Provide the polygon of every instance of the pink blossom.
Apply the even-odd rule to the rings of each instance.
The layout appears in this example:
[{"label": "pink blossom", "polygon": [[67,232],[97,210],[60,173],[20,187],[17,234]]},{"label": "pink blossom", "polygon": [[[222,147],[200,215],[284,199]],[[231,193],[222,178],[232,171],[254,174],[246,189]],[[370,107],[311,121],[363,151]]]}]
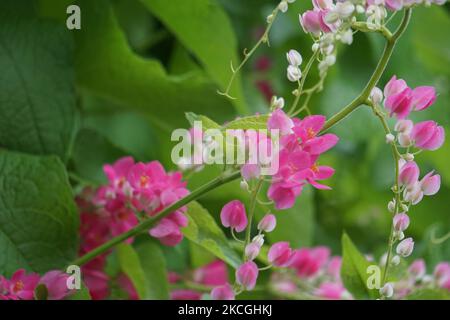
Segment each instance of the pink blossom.
[{"label": "pink blossom", "polygon": [[311,277],[317,274],[318,271],[325,265],[328,260],[330,254],[330,250],[325,247],[318,247],[310,249],[306,248],[296,250],[290,266],[295,269],[300,277]]},{"label": "pink blossom", "polygon": [[385,101],[385,105],[386,109],[390,112],[390,116],[395,114],[398,119],[404,119],[408,117],[413,108],[412,99],[412,90],[408,87],[402,91],[398,93],[388,96]]},{"label": "pink blossom", "polygon": [[224,285],[216,287],[212,289],[211,294],[212,299],[217,300],[234,300],[235,298],[235,294],[233,290],[233,289],[229,283],[224,284]]},{"label": "pink blossom", "polygon": [[305,12],[304,11],[303,15],[299,15],[299,20],[302,27],[306,34],[307,33],[311,33],[315,36],[318,36],[322,30],[322,27],[323,23],[321,20],[321,15],[320,11],[317,11],[309,10]]},{"label": "pink blossom", "polygon": [[268,190],[268,198],[275,202],[275,207],[277,210],[281,210],[290,208],[294,205],[296,197],[301,193],[302,189],[302,185],[300,184],[294,187],[284,187],[282,183],[272,183]]},{"label": "pink blossom", "polygon": [[19,299],[26,300],[32,300],[34,297],[34,291],[38,284],[40,279],[39,275],[35,273],[31,273],[27,275],[25,269],[19,269],[14,273],[9,281],[9,291],[8,289],[10,295]]},{"label": "pink blossom", "polygon": [[137,292],[132,282],[129,278],[128,276],[121,272],[117,279],[117,282],[121,289],[125,291],[127,293],[129,301],[130,300],[139,300],[139,297]]},{"label": "pink blossom", "polygon": [[443,145],[445,137],[445,133],[442,126],[438,126],[436,122],[430,120],[417,123],[414,127],[411,134],[412,139],[414,140],[415,146],[421,149],[431,150],[435,150],[439,148]]},{"label": "pink blossom", "polygon": [[433,104],[436,99],[436,93],[434,87],[430,86],[421,86],[415,88],[412,93],[412,102],[414,110],[418,111],[423,110],[427,108]]},{"label": "pink blossom", "polygon": [[258,164],[254,164],[249,163],[245,164],[241,167],[241,174],[244,179],[244,180],[248,181],[259,178],[261,171],[260,167]]},{"label": "pink blossom", "polygon": [[399,93],[403,91],[408,87],[406,83],[403,79],[399,79],[394,75],[389,81],[386,85],[384,89],[384,94],[385,98],[387,98],[391,96]]},{"label": "pink blossom", "polygon": [[83,279],[85,284],[89,290],[90,295],[93,300],[102,300],[106,298],[109,294],[109,277],[104,272],[99,270],[89,269],[84,267],[82,269]]},{"label": "pink blossom", "polygon": [[149,230],[149,234],[154,237],[158,239],[163,244],[169,246],[174,246],[182,241],[183,236],[178,226],[175,222],[168,218],[163,218],[158,224],[157,226]]},{"label": "pink blossom", "polygon": [[385,0],[385,2],[386,8],[392,11],[398,11],[402,9],[403,7],[403,0]]},{"label": "pink blossom", "polygon": [[395,125],[395,131],[406,134],[410,134],[413,128],[414,124],[411,120],[398,120]]},{"label": "pink blossom", "polygon": [[271,214],[266,214],[261,220],[258,224],[258,230],[265,232],[270,232],[274,230],[276,226],[276,219],[275,215]]},{"label": "pink blossom", "polygon": [[230,227],[234,229],[238,232],[243,231],[247,226],[247,218],[244,205],[238,200],[233,200],[228,203],[223,207],[220,215],[222,224],[226,227]]},{"label": "pink blossom", "polygon": [[319,10],[331,9],[333,6],[333,1],[331,0],[312,0],[312,1],[314,8],[314,9]]},{"label": "pink blossom", "polygon": [[408,271],[415,279],[420,279],[425,275],[426,271],[426,267],[425,263],[423,259],[417,259],[409,266]]},{"label": "pink blossom", "polygon": [[441,181],[440,175],[436,174],[435,175],[433,171],[425,175],[420,182],[421,190],[423,191],[424,195],[430,196],[435,194],[439,191],[440,187]]},{"label": "pink blossom", "polygon": [[245,252],[245,256],[247,260],[254,260],[259,254],[261,248],[259,244],[256,242],[251,242],[247,245],[246,246],[244,252]]},{"label": "pink blossom", "polygon": [[393,220],[393,224],[395,231],[401,232],[407,229],[409,225],[410,221],[409,216],[405,213],[398,213],[394,216]]},{"label": "pink blossom", "polygon": [[39,284],[43,284],[46,286],[48,294],[47,299],[50,300],[61,300],[67,296],[70,292],[67,286],[67,282],[69,275],[61,271],[55,270],[46,273],[40,280]]},{"label": "pink blossom", "polygon": [[226,265],[223,261],[219,260],[215,260],[207,265],[197,269],[194,272],[193,278],[195,282],[205,285],[210,286],[218,286],[226,284],[228,281],[228,271]]},{"label": "pink blossom", "polygon": [[277,267],[287,267],[291,263],[293,256],[293,252],[288,242],[278,242],[274,244],[273,244],[269,250],[268,255],[268,259],[271,264]]},{"label": "pink blossom", "polygon": [[340,274],[342,262],[342,258],[338,256],[335,256],[330,259],[327,266],[327,274],[331,276],[336,281],[340,279]]},{"label": "pink blossom", "polygon": [[414,242],[412,238],[410,237],[401,241],[397,246],[396,250],[397,254],[403,257],[408,257],[413,252],[414,246]]},{"label": "pink blossom", "polygon": [[280,109],[275,109],[271,114],[268,120],[267,125],[267,126],[269,130],[276,129],[280,130],[280,134],[282,135],[286,135],[291,133],[292,132],[292,128],[294,125],[292,120]]},{"label": "pink blossom", "polygon": [[258,276],[259,271],[257,266],[253,261],[249,261],[244,263],[236,270],[236,282],[241,285],[247,290],[251,290],[255,287]]},{"label": "pink blossom", "polygon": [[417,181],[419,177],[420,171],[418,165],[413,161],[409,162],[407,162],[407,163],[400,167],[399,178],[399,184],[403,186],[403,185],[408,187],[411,188]]},{"label": "pink blossom", "polygon": [[449,279],[450,281],[450,264],[447,262],[442,262],[438,264],[435,267],[433,274],[438,284],[441,286],[446,283]]},{"label": "pink blossom", "polygon": [[322,298],[334,300],[337,300],[342,299],[342,296],[345,291],[345,289],[342,284],[339,283],[323,282],[315,292],[316,295]]}]

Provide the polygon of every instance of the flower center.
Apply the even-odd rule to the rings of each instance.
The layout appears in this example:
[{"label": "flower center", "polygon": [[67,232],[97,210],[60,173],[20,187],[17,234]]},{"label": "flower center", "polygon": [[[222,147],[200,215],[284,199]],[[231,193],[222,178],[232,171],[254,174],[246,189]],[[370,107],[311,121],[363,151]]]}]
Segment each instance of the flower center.
[{"label": "flower center", "polygon": [[19,291],[23,290],[24,286],[24,283],[21,281],[17,281],[14,285],[12,291],[15,293],[19,292]]}]

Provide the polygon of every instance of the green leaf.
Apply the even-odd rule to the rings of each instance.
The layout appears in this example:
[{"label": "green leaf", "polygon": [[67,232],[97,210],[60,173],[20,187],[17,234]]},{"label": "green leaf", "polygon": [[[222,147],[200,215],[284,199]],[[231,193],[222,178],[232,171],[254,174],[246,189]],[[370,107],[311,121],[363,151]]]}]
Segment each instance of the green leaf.
[{"label": "green leaf", "polygon": [[269,116],[270,115],[257,115],[255,116],[250,116],[239,118],[228,123],[223,126],[224,129],[240,129],[244,130],[251,129],[257,130],[262,129],[267,129],[267,123]]},{"label": "green leaf", "polygon": [[125,106],[137,110],[150,116],[159,125],[169,130],[185,125],[182,115],[187,108],[194,112],[210,115],[214,115],[216,119],[224,120],[233,115],[234,109],[228,101],[216,93],[216,87],[202,71],[194,71],[181,75],[174,76],[168,75],[159,61],[140,57],[131,50],[108,1],[104,0],[82,0],[78,2],[83,14],[82,20],[83,28],[75,33],[77,81],[82,87]]},{"label": "green leaf", "polygon": [[106,177],[102,169],[104,164],[108,163],[112,163],[121,157],[125,156],[126,152],[117,147],[93,129],[81,129],[78,134],[75,142],[73,154],[73,162],[77,172],[82,177],[97,182],[102,183],[106,182]]},{"label": "green leaf", "polygon": [[209,212],[196,202],[193,202],[188,205],[188,209],[187,214],[189,218],[189,223],[187,227],[183,229],[183,234],[191,241],[203,247],[228,264],[236,268],[242,263],[240,258],[231,246],[228,240]]},{"label": "green leaf", "polygon": [[366,299],[375,297],[377,293],[377,289],[368,289],[367,282],[369,275],[367,271],[370,264],[358,250],[346,233],[344,233],[342,237],[342,244],[343,258],[341,270],[341,278],[346,289],[357,299]]},{"label": "green leaf", "polygon": [[[166,0],[140,0],[153,14],[163,22],[166,26],[179,40],[185,47],[194,53],[204,66],[208,73],[215,81],[219,85],[221,90],[225,90],[227,86],[232,73],[230,67],[230,61],[237,65],[237,53],[238,45],[231,24],[223,9],[219,6],[215,0],[172,0],[169,2]],[[237,76],[235,82],[232,87],[231,95],[237,98],[234,102],[239,112],[246,113],[246,108],[243,99],[243,94],[239,76]]]},{"label": "green leaf", "polygon": [[[73,40],[67,29],[61,25],[37,19],[33,15],[29,1],[18,1],[14,3],[3,1],[0,5],[0,118],[0,146],[12,150],[36,154],[56,154],[66,161],[74,135],[76,124],[73,60]],[[22,13],[20,9],[29,8],[26,13]]]},{"label": "green leaf", "polygon": [[35,300],[47,300],[48,296],[48,291],[47,287],[43,284],[39,284],[35,289],[34,292],[34,296]]},{"label": "green leaf", "polygon": [[422,289],[412,293],[405,298],[408,300],[450,300],[450,294],[448,290],[442,289]]},{"label": "green leaf", "polygon": [[145,275],[147,283],[147,298],[150,299],[165,300],[169,299],[168,279],[166,262],[160,246],[154,240],[150,239],[136,246],[136,250],[139,256],[141,263],[141,265]]},{"label": "green leaf", "polygon": [[3,151],[0,152],[0,273],[8,276],[18,269],[22,268],[40,273],[47,272],[48,270],[61,268],[75,258],[77,253],[79,216],[77,212],[72,193],[64,167],[59,158],[52,156],[41,157]]},{"label": "green leaf", "polygon": [[135,288],[140,299],[145,299],[147,296],[147,283],[144,271],[143,271],[138,254],[131,245],[124,243],[120,243],[116,248],[117,252],[117,256],[119,264],[122,270],[128,277],[133,284]]},{"label": "green leaf", "polygon": [[199,120],[202,124],[202,128],[203,130],[214,129],[221,129],[221,127],[219,124],[207,117],[202,115],[198,115],[192,112],[186,112],[186,117],[192,127],[194,126],[194,122]]},{"label": "green leaf", "polygon": [[74,293],[73,293],[66,298],[66,300],[91,300],[91,297],[88,289],[83,282],[81,285],[81,287],[79,290],[75,290]]}]

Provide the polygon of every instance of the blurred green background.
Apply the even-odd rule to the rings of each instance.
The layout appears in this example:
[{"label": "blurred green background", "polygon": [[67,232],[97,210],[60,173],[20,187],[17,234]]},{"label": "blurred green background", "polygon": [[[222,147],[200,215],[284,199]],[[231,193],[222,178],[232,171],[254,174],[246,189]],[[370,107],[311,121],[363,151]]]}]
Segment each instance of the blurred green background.
[{"label": "blurred green background", "polygon": [[[261,90],[262,85],[291,102],[293,86],[285,77],[286,63],[285,53],[292,48],[300,51],[305,61],[311,54],[312,39],[303,33],[298,21],[298,14],[312,7],[309,1],[296,1],[286,14],[279,15],[270,35],[270,47],[261,47],[246,66],[233,87],[232,93],[239,100],[231,101],[217,94],[217,89],[224,89],[230,76],[230,59],[237,65],[245,48],[251,48],[265,27],[265,18],[276,5],[278,1],[260,0],[83,0],[77,1],[82,13],[82,30],[61,31],[61,36],[73,45],[74,74],[76,81],[77,130],[67,161],[70,172],[84,180],[99,183],[105,181],[101,168],[104,163],[112,162],[122,155],[130,154],[140,161],[159,160],[168,168],[176,169],[170,158],[170,133],[175,128],[188,126],[183,113],[190,111],[209,116],[218,122],[230,120],[239,115],[268,111],[268,102]],[[347,231],[361,251],[379,256],[386,249],[390,220],[386,205],[392,196],[389,190],[394,176],[394,164],[380,124],[368,109],[362,107],[331,130],[340,137],[340,144],[321,158],[321,164],[332,165],[337,173],[328,183],[334,190],[317,192],[308,189],[292,209],[277,213],[279,227],[268,236],[270,241],[289,240],[294,247],[321,245],[330,246],[335,254],[340,254],[340,238],[343,231]],[[433,119],[450,130],[450,11],[448,6],[414,9],[411,25],[399,43],[380,84],[381,88],[394,73],[407,81],[410,86],[433,85],[439,94],[437,101],[429,110],[414,115],[414,120]],[[450,259],[450,241],[437,245],[430,240],[433,233],[439,236],[446,234],[450,226],[450,144],[449,139],[439,151],[422,153],[417,159],[423,174],[434,168],[442,177],[442,189],[434,198],[427,197],[411,210],[411,225],[407,232],[417,240],[414,257],[425,257],[431,266],[440,261]],[[310,106],[312,112],[331,116],[353,99],[364,87],[374,68],[383,48],[383,40],[380,35],[356,33],[352,46],[341,45],[338,50],[337,64],[331,68],[323,91],[312,99]],[[186,241],[175,249],[166,249],[170,268],[179,269],[191,262],[193,266],[203,264],[209,257]],[[237,183],[222,187],[199,201],[217,218],[223,204],[235,198],[248,199]],[[40,0],[33,3],[40,17],[55,21],[60,25],[66,21],[65,7],[73,1]],[[220,168],[209,167],[189,179],[189,188],[193,189],[216,175]],[[315,83],[317,76],[315,66],[306,85]],[[399,15],[388,24],[393,30],[399,21]],[[258,214],[263,215],[269,208],[259,207]]]}]

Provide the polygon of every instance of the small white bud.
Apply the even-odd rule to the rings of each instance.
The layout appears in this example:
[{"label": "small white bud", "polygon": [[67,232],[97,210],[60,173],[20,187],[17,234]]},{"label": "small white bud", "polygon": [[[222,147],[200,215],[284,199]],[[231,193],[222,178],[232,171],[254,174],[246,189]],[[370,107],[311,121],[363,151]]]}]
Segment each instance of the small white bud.
[{"label": "small white bud", "polygon": [[261,234],[256,236],[252,239],[252,242],[257,244],[261,247],[263,246],[264,242],[264,236],[265,235]]},{"label": "small white bud", "polygon": [[326,64],[329,66],[331,66],[335,64],[336,60],[336,56],[334,55],[328,55],[325,59]]},{"label": "small white bud", "polygon": [[381,295],[388,298],[392,297],[394,292],[393,285],[391,283],[387,283],[379,290],[380,294]]},{"label": "small white bud", "polygon": [[370,95],[370,99],[374,105],[378,105],[382,102],[383,98],[383,93],[381,89],[377,87],[374,87],[371,92]]},{"label": "small white bud", "polygon": [[247,182],[248,181],[242,180],[240,183],[240,188],[243,190],[247,191],[249,190],[249,186]]},{"label": "small white bud", "polygon": [[339,19],[340,18],[338,13],[336,12],[330,11],[330,12],[326,14],[325,18],[325,22],[331,24],[336,23]]},{"label": "small white bud", "polygon": [[312,46],[312,50],[313,52],[317,52],[318,48],[319,50],[319,45],[316,41]]},{"label": "small white bud", "polygon": [[250,242],[245,248],[245,254],[246,258],[250,261],[254,260],[259,254],[261,246],[257,245],[259,244],[255,242]]},{"label": "small white bud", "polygon": [[389,144],[395,141],[395,136],[393,134],[389,133],[387,135],[386,133],[385,139],[387,144]]},{"label": "small white bud", "polygon": [[301,70],[297,67],[290,65],[289,65],[287,69],[287,76],[288,80],[292,82],[296,82],[301,78],[302,74]]},{"label": "small white bud", "polygon": [[396,231],[395,237],[400,241],[404,239],[405,237],[404,233],[401,231],[397,232]]},{"label": "small white bud", "polygon": [[402,211],[407,212],[409,211],[409,207],[405,204],[401,204]]},{"label": "small white bud", "polygon": [[414,159],[414,155],[410,153],[407,153],[403,156],[406,161],[413,161]]},{"label": "small white bud", "polygon": [[352,15],[355,10],[355,6],[349,1],[344,1],[346,2],[338,2],[336,3],[334,12],[336,12],[340,19],[346,19],[348,18]]},{"label": "small white bud", "polygon": [[271,107],[275,109],[280,108],[278,109],[282,109],[284,107],[285,103],[284,98],[282,97],[273,96],[271,100]]},{"label": "small white bud", "polygon": [[388,203],[388,209],[390,212],[394,212],[395,211],[396,203],[394,199],[392,200]]},{"label": "small white bud", "polygon": [[361,14],[365,12],[365,10],[363,6],[361,5],[357,5],[356,8],[357,13]]},{"label": "small white bud", "polygon": [[351,45],[353,41],[353,33],[352,29],[348,29],[342,33],[340,37],[340,41],[344,44]]},{"label": "small white bud", "polygon": [[293,49],[291,49],[286,55],[288,63],[293,66],[297,67],[301,65],[303,60],[301,54],[297,51]]},{"label": "small white bud", "polygon": [[267,23],[272,23],[273,22],[273,18],[274,18],[273,14],[270,14],[266,19]]},{"label": "small white bud", "polygon": [[284,13],[287,12],[288,8],[288,4],[286,0],[284,0],[280,2],[278,6],[278,9],[282,12]]},{"label": "small white bud", "polygon": [[409,147],[411,145],[412,141],[410,135],[405,133],[399,133],[398,136],[398,141],[400,146],[405,147]]},{"label": "small white bud", "polygon": [[396,266],[400,264],[400,257],[397,255],[395,255],[391,260],[391,264],[394,266]]}]

